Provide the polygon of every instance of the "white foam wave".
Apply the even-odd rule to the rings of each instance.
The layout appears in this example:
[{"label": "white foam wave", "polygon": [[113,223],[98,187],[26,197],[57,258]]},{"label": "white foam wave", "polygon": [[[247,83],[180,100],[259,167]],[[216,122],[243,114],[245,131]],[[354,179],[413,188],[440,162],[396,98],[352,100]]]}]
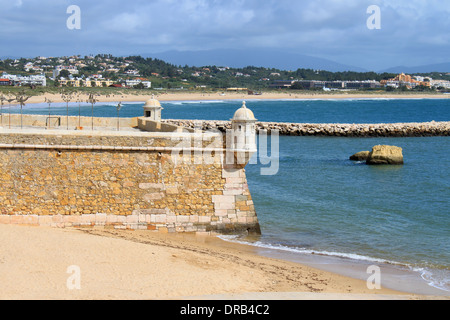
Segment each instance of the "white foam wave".
[{"label": "white foam wave", "polygon": [[336,252],[311,250],[303,248],[295,247],[289,247],[284,245],[278,244],[270,244],[259,241],[253,242],[243,241],[238,239],[238,236],[228,236],[220,235],[219,238],[225,241],[233,242],[257,247],[266,249],[275,250],[285,251],[289,252],[307,254],[311,254],[327,256],[335,257],[344,258],[355,260],[383,263],[389,264],[402,265],[396,262],[387,260],[370,257],[357,254]]},{"label": "white foam wave", "polygon": [[184,101],[164,101],[160,103],[165,104],[180,105],[191,104],[214,104],[225,103],[228,101],[224,100],[188,100]]},{"label": "white foam wave", "polygon": [[239,240],[239,236],[220,235],[219,238],[225,241],[247,245],[265,249],[295,253],[306,254],[310,254],[341,258],[372,263],[378,263],[394,265],[401,267],[405,267],[420,274],[423,280],[433,287],[445,291],[450,292],[450,279],[446,276],[442,277],[438,275],[436,271],[425,268],[412,267],[406,264],[393,261],[366,256],[358,254],[324,251],[319,251],[296,247],[290,247],[279,244],[270,244],[259,241],[252,242]]},{"label": "white foam wave", "polygon": [[425,281],[432,287],[448,292],[450,292],[450,279],[442,277],[436,275],[436,271],[432,271],[426,268],[413,268],[413,271],[419,272],[421,274],[421,278]]},{"label": "white foam wave", "polygon": [[[117,107],[117,106],[119,103],[119,101],[115,102],[99,102],[94,106],[106,106]],[[145,103],[143,102],[123,102],[122,100],[122,106],[131,105],[142,105]],[[88,103],[83,103],[82,101],[81,105],[91,105]],[[73,106],[78,106],[78,104],[72,103]]]}]

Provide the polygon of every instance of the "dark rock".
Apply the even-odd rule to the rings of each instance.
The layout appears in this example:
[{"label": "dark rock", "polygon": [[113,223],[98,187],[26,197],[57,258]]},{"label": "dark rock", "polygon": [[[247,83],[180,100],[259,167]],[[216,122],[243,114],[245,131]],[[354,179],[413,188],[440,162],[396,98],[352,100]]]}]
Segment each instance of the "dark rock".
[{"label": "dark rock", "polygon": [[350,160],[355,161],[366,161],[368,159],[370,152],[371,151],[363,151],[355,154],[350,157]]}]

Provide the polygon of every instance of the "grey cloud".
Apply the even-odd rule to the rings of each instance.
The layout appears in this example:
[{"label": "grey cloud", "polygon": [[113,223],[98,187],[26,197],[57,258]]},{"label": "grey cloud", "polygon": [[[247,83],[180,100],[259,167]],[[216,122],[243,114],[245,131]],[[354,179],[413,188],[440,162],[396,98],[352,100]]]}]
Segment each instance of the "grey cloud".
[{"label": "grey cloud", "polygon": [[[77,53],[82,54],[94,53],[133,54],[171,50],[189,50],[231,48],[258,48],[269,47],[317,55],[329,59],[337,58],[343,63],[355,63],[359,66],[381,64],[394,64],[398,61],[416,63],[421,60],[425,62],[445,62],[450,48],[448,31],[450,27],[450,2],[433,0],[348,0],[344,1],[330,0],[190,0],[119,0],[98,1],[80,0],[66,1],[0,0],[0,23],[6,27],[0,30],[0,39],[8,44],[1,55],[53,55]],[[70,31],[65,28],[67,6],[72,4],[80,6],[82,13],[82,30]],[[379,5],[382,11],[382,30],[370,31],[366,28],[367,8],[371,4]]]}]

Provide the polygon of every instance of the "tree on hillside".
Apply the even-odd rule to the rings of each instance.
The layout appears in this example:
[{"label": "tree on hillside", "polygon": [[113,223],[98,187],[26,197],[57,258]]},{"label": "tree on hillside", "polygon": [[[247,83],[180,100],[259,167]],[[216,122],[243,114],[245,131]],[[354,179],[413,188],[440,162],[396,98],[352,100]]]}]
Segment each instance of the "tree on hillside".
[{"label": "tree on hillside", "polygon": [[64,78],[69,78],[70,74],[71,73],[67,70],[63,69],[64,70],[61,70],[57,78],[59,79]]},{"label": "tree on hillside", "polygon": [[295,90],[304,90],[304,88],[300,82],[295,82],[290,88],[290,89]]}]

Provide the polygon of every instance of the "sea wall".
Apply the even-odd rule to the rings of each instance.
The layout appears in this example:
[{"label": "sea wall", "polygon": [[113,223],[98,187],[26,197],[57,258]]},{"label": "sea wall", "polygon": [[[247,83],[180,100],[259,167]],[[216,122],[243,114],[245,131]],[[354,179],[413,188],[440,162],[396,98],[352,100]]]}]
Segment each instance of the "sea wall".
[{"label": "sea wall", "polygon": [[[433,122],[422,123],[402,123],[380,124],[311,124],[289,123],[263,122],[257,123],[257,130],[265,130],[270,134],[273,130],[278,130],[280,135],[297,136],[327,136],[350,137],[409,137],[432,136],[450,136],[450,122]],[[164,122],[180,126],[191,128],[200,128],[204,130],[218,130],[223,132],[231,128],[231,122],[223,121],[176,120],[164,120]]]},{"label": "sea wall", "polygon": [[[163,232],[214,232],[223,233],[260,232],[254,205],[249,190],[244,169],[223,164],[220,156],[207,163],[202,162],[200,151],[208,149],[221,156],[223,150],[222,140],[212,135],[187,134],[96,132],[53,130],[43,130],[15,132],[2,129],[0,135],[0,223],[57,227],[94,227],[124,229],[142,229]],[[193,146],[183,149],[182,159],[179,147],[180,142]]]}]

